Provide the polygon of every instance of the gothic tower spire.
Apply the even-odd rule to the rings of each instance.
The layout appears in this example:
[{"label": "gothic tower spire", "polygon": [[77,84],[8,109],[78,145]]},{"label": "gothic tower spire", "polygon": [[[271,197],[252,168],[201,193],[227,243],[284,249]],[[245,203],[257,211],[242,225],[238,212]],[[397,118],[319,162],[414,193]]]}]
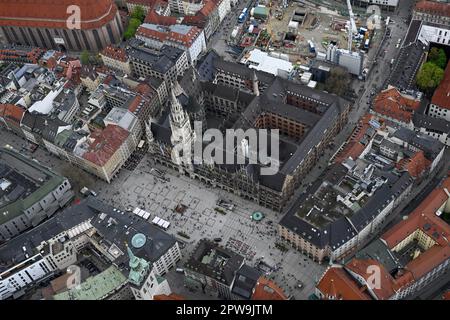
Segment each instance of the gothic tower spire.
[{"label": "gothic tower spire", "polygon": [[253,85],[253,93],[257,96],[261,95],[260,94],[259,89],[259,82],[255,71],[253,71],[252,83]]}]

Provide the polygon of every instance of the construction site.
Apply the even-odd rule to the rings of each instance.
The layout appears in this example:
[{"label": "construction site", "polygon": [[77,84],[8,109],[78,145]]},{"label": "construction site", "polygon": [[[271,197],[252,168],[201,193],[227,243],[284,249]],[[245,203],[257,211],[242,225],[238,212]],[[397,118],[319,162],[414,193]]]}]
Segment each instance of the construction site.
[{"label": "construction site", "polygon": [[354,63],[362,65],[352,73],[360,77],[366,67],[363,63],[364,58],[372,47],[376,47],[376,42],[380,40],[380,36],[384,31],[385,23],[381,23],[381,15],[373,14],[373,8],[367,10],[370,14],[363,13],[353,14],[350,3],[347,14],[343,11],[334,10],[308,2],[299,0],[290,2],[283,0],[269,0],[264,4],[259,3],[256,7],[247,9],[248,18],[241,14],[240,20],[233,31],[229,40],[238,50],[244,50],[244,55],[251,49],[256,48],[269,54],[291,62],[294,69],[310,64],[310,60],[326,60],[337,63],[339,58],[330,57],[330,50],[334,48],[341,54],[346,55],[347,63]]}]

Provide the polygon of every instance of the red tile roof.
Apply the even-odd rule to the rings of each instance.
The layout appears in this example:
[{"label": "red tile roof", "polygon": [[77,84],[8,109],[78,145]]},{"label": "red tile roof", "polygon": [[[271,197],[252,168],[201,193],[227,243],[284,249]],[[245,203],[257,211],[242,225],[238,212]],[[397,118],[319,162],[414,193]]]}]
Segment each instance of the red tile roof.
[{"label": "red tile roof", "polygon": [[24,109],[19,106],[11,104],[0,104],[0,117],[4,119],[8,124],[11,124],[16,126],[20,126],[20,123],[25,112]]},{"label": "red tile roof", "polygon": [[57,65],[59,57],[60,58],[64,56],[64,53],[63,53],[59,51],[54,51],[54,53],[51,57],[47,59],[43,59],[43,57],[39,60],[39,64],[51,70],[53,70]]},{"label": "red tile roof", "polygon": [[282,289],[274,282],[264,277],[260,277],[258,280],[251,298],[253,300],[288,300]]},{"label": "red tile roof", "polygon": [[[22,60],[26,57],[28,63],[37,63],[40,58],[44,54],[45,50],[40,48],[35,47],[30,50],[26,50],[21,48],[4,48],[0,49],[0,61],[3,60],[11,61],[18,60],[16,59]],[[0,24],[1,26],[1,21]]]},{"label": "red tile roof", "polygon": [[400,93],[395,87],[391,87],[379,93],[375,99],[373,108],[375,112],[395,119],[402,122],[407,123],[411,122],[413,113],[415,111],[420,107],[420,99],[414,99]]},{"label": "red tile roof", "polygon": [[212,0],[208,0],[204,5],[200,11],[199,9],[199,13],[206,17],[212,13],[216,7],[218,3],[215,2],[217,1]]},{"label": "red tile roof", "polygon": [[67,13],[68,6],[75,5],[81,8],[81,29],[90,29],[103,27],[106,23],[114,19],[117,12],[117,7],[112,0],[98,0],[94,1],[88,0],[42,0],[38,1],[22,0],[0,0],[0,25],[29,27],[50,28],[67,28],[67,20],[73,13]]},{"label": "red tile roof", "polygon": [[449,197],[445,189],[450,190],[450,178],[447,178],[439,187],[432,191],[418,207],[409,215],[408,219],[402,221],[393,227],[384,234],[382,238],[387,244],[389,248],[393,248],[407,237],[419,230],[425,234],[433,240],[435,244],[406,265],[406,269],[410,271],[416,279],[420,278],[441,263],[450,257],[450,225],[435,214],[448,201]]},{"label": "red tile roof", "polygon": [[449,109],[450,109],[450,60],[445,70],[444,77],[443,79],[435,91],[432,98],[432,104],[434,104],[442,108]]},{"label": "red tile roof", "polygon": [[140,83],[132,90],[135,92],[145,97],[149,98],[153,97],[156,92],[151,86],[146,83]]},{"label": "red tile roof", "polygon": [[127,4],[128,3],[136,5],[140,5],[144,7],[150,7],[154,5],[155,1],[156,0],[127,0]]},{"label": "red tile roof", "polygon": [[160,42],[170,41],[178,43],[184,46],[189,48],[197,38],[200,35],[201,31],[197,26],[191,26],[189,31],[185,34],[175,32],[169,29],[169,27],[161,26],[156,30],[147,28],[144,26],[140,26],[137,31],[136,34],[147,38],[154,39]]},{"label": "red tile roof", "polygon": [[445,300],[450,300],[450,290],[448,290],[448,291],[444,293],[442,299]]},{"label": "red tile roof", "polygon": [[177,294],[172,293],[168,295],[163,294],[159,295],[156,295],[152,298],[155,300],[188,300],[182,296]]},{"label": "red tile roof", "polygon": [[[374,286],[371,290],[376,296],[380,300],[386,300],[393,296],[400,288],[414,281],[411,273],[409,272],[404,273],[400,279],[394,279],[391,275],[382,264],[375,260],[371,259],[358,259],[354,258],[344,266],[349,270],[359,275],[365,279],[369,284],[372,284],[373,271],[372,270],[373,266],[377,266],[380,271],[380,281],[379,286]],[[374,283],[375,285],[378,283]]]},{"label": "red tile roof", "polygon": [[371,296],[367,292],[367,287],[360,287],[358,283],[349,275],[347,271],[340,267],[330,267],[326,272],[317,285],[317,289],[325,296],[324,299],[331,300],[370,300]]},{"label": "red tile roof", "polygon": [[[196,26],[200,28],[204,28],[207,22],[208,18],[221,2],[220,0],[205,0],[204,6],[194,15],[188,16],[183,17],[182,23],[188,25]],[[177,17],[171,16],[163,16],[156,13],[155,9],[158,4],[157,1],[150,10],[145,20],[146,23],[151,23],[161,25],[167,25],[165,26],[173,25],[177,23]]]},{"label": "red tile roof", "polygon": [[95,140],[89,144],[89,148],[87,152],[83,155],[83,158],[95,164],[100,167],[105,165],[126,140],[130,134],[126,130],[116,125],[108,124],[105,129],[96,131],[90,134],[90,138]]},{"label": "red tile roof", "polygon": [[352,134],[348,140],[346,146],[336,155],[335,162],[340,163],[350,157],[355,160],[359,157],[364,150],[366,146],[362,145],[360,141],[365,134],[368,128],[370,127],[369,122],[374,116],[367,114],[363,116],[352,133]]},{"label": "red tile roof", "polygon": [[450,5],[449,3],[430,1],[426,0],[422,0],[417,3],[415,7],[415,11],[417,11],[427,13],[434,15],[442,16],[446,16],[450,17]]},{"label": "red tile roof", "polygon": [[196,26],[200,28],[204,28],[206,24],[207,20],[207,19],[203,14],[197,13],[197,15],[193,16],[185,16],[183,20],[183,24],[192,25]]},{"label": "red tile roof", "polygon": [[173,25],[177,23],[177,18],[173,16],[164,16],[160,15],[152,8],[147,15],[144,22],[149,23],[161,25]]},{"label": "red tile roof", "polygon": [[108,46],[102,50],[101,54],[112,59],[117,60],[122,62],[126,62],[127,60],[127,55],[125,49],[116,47],[109,45],[111,46]]},{"label": "red tile roof", "polygon": [[67,272],[61,276],[57,278],[56,278],[50,282],[51,287],[54,293],[54,294],[59,293],[67,289],[67,283],[72,274],[68,272]]},{"label": "red tile roof", "polygon": [[[396,250],[396,246],[404,240],[420,230],[434,240],[434,244],[416,257],[405,265],[403,269],[399,270],[395,275],[391,275],[379,261],[372,259],[362,259],[354,258],[345,265],[344,270],[335,267],[328,270],[318,284],[317,289],[324,294],[326,298],[356,299],[361,298],[365,291],[357,284],[355,274],[361,276],[366,282],[369,287],[372,283],[373,271],[374,266],[378,267],[381,275],[379,286],[368,288],[367,292],[371,292],[380,300],[385,300],[390,298],[398,292],[421,278],[446,261],[450,256],[450,225],[435,214],[439,209],[444,207],[449,199],[448,192],[450,185],[450,178],[447,178],[438,188],[431,192],[429,196],[411,213],[409,217],[393,227],[381,237],[390,250]],[[345,271],[351,272],[346,275]]]},{"label": "red tile roof", "polygon": [[424,152],[422,150],[417,152],[410,158],[405,158],[399,161],[396,165],[397,169],[401,170],[402,169],[408,171],[410,175],[414,177],[418,177],[422,175],[425,171],[431,165],[431,161],[425,158]]},{"label": "red tile roof", "polygon": [[137,109],[141,103],[143,99],[142,97],[138,96],[137,95],[129,105],[128,110],[133,113],[135,113]]}]

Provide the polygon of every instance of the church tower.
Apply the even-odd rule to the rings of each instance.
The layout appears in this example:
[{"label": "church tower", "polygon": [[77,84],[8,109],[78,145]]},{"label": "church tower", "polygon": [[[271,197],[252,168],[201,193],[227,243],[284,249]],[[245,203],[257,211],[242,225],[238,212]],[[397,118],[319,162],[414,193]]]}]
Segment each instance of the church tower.
[{"label": "church tower", "polygon": [[129,262],[130,272],[129,271],[128,281],[136,286],[140,286],[143,282],[146,279],[151,267],[149,263],[144,259],[135,256],[130,247],[127,244],[127,250],[129,258]]},{"label": "church tower", "polygon": [[171,93],[170,110],[171,108],[170,120],[170,125],[172,133],[171,140],[173,146],[172,153],[172,161],[179,166],[180,172],[184,171],[182,167],[193,170],[192,161],[192,151],[195,138],[195,133],[191,126],[189,118],[172,89]]},{"label": "church tower", "polygon": [[138,257],[132,252],[132,247],[138,249],[143,247],[147,242],[146,235],[139,233],[134,235],[131,241],[131,247],[127,245],[126,246],[129,259],[129,271],[128,280],[129,286],[136,300],[152,300],[155,295],[161,294],[170,295],[171,290],[167,280],[157,275],[153,266],[153,264],[149,263],[146,259]]}]

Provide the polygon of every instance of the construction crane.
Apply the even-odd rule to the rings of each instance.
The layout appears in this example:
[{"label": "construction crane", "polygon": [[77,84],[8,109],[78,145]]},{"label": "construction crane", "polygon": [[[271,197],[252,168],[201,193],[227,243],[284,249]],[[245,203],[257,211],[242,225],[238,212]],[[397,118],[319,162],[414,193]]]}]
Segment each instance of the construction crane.
[{"label": "construction crane", "polygon": [[348,45],[349,49],[348,49],[351,53],[352,49],[352,45],[353,35],[357,33],[358,32],[357,27],[355,21],[355,17],[352,8],[350,0],[347,0],[347,5],[349,13],[350,20],[350,24],[348,34]]}]

